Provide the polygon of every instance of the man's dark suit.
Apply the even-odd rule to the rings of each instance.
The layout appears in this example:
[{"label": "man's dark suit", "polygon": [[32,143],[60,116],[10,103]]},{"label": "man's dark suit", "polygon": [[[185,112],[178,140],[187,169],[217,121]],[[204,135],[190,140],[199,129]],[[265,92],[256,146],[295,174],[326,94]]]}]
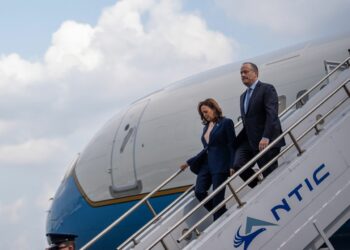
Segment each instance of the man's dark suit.
[{"label": "man's dark suit", "polygon": [[[229,169],[233,166],[235,154],[234,150],[236,137],[234,127],[233,120],[226,118],[221,118],[212,129],[209,138],[209,143],[203,138],[208,128],[208,124],[204,127],[201,139],[204,149],[195,156],[186,161],[193,172],[197,174],[197,177],[195,189],[195,196],[201,201],[207,196],[207,192],[212,184],[214,190],[224,182],[229,175]],[[225,189],[223,189],[211,200],[204,205],[209,211],[219,204],[224,199]],[[214,214],[214,220],[221,216],[226,210],[225,206]]]},{"label": "man's dark suit", "polygon": [[[240,98],[241,115],[243,124],[244,127],[237,137],[237,142],[239,146],[236,152],[236,159],[234,165],[235,172],[256,155],[259,151],[259,143],[262,138],[268,138],[270,143],[282,133],[281,126],[278,116],[278,98],[277,93],[273,85],[258,81],[252,94],[249,101],[247,112],[244,111],[244,102],[247,91],[242,94]],[[261,158],[257,162],[260,168],[268,162],[280,152],[280,148],[285,145],[284,139],[278,143]],[[240,175],[243,180],[247,180],[255,172],[250,168],[249,168]],[[265,171],[263,173],[265,177],[274,170],[278,165],[277,160]],[[256,179],[250,183],[250,187],[254,187],[257,183]]]}]

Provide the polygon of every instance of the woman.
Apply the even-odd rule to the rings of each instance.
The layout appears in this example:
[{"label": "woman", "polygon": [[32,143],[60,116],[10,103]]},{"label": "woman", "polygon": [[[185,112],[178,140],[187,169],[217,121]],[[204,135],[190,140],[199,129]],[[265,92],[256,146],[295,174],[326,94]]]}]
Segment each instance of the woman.
[{"label": "woman", "polygon": [[[221,108],[215,100],[210,98],[203,101],[198,104],[198,112],[204,125],[203,132],[201,139],[204,149],[179,167],[183,170],[190,166],[191,171],[197,174],[195,189],[195,194],[198,200],[201,201],[207,197],[210,186],[213,185],[213,191],[224,182],[227,178],[229,176],[230,170],[233,166],[235,152],[234,148],[236,139],[233,120],[223,117]],[[207,210],[211,210],[224,200],[225,192],[225,188],[204,205]],[[214,220],[218,219],[226,210],[225,205],[214,214]]]}]

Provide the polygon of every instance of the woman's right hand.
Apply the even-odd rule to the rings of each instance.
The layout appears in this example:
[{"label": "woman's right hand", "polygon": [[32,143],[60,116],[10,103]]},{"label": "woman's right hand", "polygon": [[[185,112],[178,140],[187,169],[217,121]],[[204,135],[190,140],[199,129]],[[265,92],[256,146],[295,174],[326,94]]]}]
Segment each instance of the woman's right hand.
[{"label": "woman's right hand", "polygon": [[183,172],[189,165],[187,163],[183,163],[185,164],[180,165],[180,168]]}]

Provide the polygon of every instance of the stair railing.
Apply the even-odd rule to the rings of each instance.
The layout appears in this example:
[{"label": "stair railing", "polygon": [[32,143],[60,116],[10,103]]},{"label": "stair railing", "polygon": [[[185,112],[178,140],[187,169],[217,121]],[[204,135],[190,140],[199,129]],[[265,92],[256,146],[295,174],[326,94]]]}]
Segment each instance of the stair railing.
[{"label": "stair railing", "polygon": [[341,68],[345,66],[348,68],[350,67],[350,56],[348,57],[330,72],[320,80],[312,87],[303,94],[298,98],[283,111],[279,114],[279,117],[281,117],[293,108],[299,103],[302,102],[303,98],[309,95],[312,91],[321,86],[321,84],[325,82],[327,80],[337,71]]},{"label": "stair railing", "polygon": [[[301,139],[305,137],[308,133],[314,129],[316,131],[315,135],[318,135],[320,131],[317,129],[317,125],[322,121],[323,121],[350,98],[350,91],[346,86],[350,81],[350,79],[348,79],[340,86],[330,94],[317,105],[312,109],[308,112],[296,122],[287,130],[283,133],[267,147],[257,155],[237,172],[214,191],[207,198],[197,205],[199,207],[211,198],[222,189],[226,185],[230,188],[231,194],[215,208],[204,216],[201,220],[196,223],[184,234],[176,241],[180,242],[188,236],[192,231],[196,230],[196,234],[198,234],[197,227],[201,224],[210,216],[218,210],[228,202],[231,198],[235,198],[236,202],[239,204],[238,208],[242,207],[246,203],[241,201],[238,197],[238,193],[252,181],[260,174],[268,168],[271,164],[277,160],[294,146],[298,149],[298,156],[305,152],[298,143]],[[285,148],[276,156],[260,169],[245,182],[235,191],[233,189],[230,183],[235,178],[241,173],[249,167],[264,154],[284,137],[287,135],[294,138],[289,146]],[[316,110],[339,91],[342,89],[344,89],[347,94],[348,95],[339,102],[330,110],[323,116],[318,119],[307,129],[297,138],[295,139],[291,131],[312,114]],[[184,221],[197,210],[195,208],[189,212],[189,216],[185,215],[182,220],[178,222],[178,226]]]},{"label": "stair railing", "polygon": [[[146,249],[152,249],[159,241],[163,239],[208,201],[211,199],[227,185],[231,193],[229,196],[216,207],[204,216],[200,221],[196,223],[176,241],[180,242],[194,232],[195,230],[197,235],[200,234],[197,227],[209,217],[218,210],[230,200],[233,197],[241,208],[245,203],[240,200],[237,194],[239,192],[256,178],[274,162],[294,146],[297,150],[300,156],[304,151],[297,142],[300,140],[314,128],[316,131],[316,136],[320,131],[316,126],[332,113],[340,106],[350,98],[350,91],[345,84],[350,83],[350,79],[348,79],[326,97],[317,105],[308,112],[290,127],[246,164],[236,172],[203,200],[185,215],[174,225],[164,233]],[[240,174],[248,168],[252,167],[259,158],[286,136],[287,134],[291,138],[292,142],[288,147],[284,148],[281,152],[247,180],[242,186],[235,191],[234,190],[230,183],[233,179],[237,178]],[[297,138],[295,138],[291,131],[293,129],[308,117],[341,89],[343,89],[348,95],[331,110],[321,117],[316,120],[309,129],[308,129],[301,135]],[[345,61],[338,65],[335,69],[322,79],[310,89],[302,95],[283,112],[280,115],[280,117],[284,115],[289,110],[295,106],[302,98],[316,88],[344,64],[349,65],[350,56]]]},{"label": "stair railing", "polygon": [[[163,187],[179,175],[179,174],[184,171],[180,169],[172,175],[137,203],[131,208],[97,235],[82,247],[81,250],[87,249],[93,245],[99,239],[113,228],[119,224],[127,217],[144,203],[146,204],[154,216],[154,218],[150,221],[143,227],[132,236],[119,246],[118,249],[121,249],[127,245],[132,240],[136,246],[137,242],[134,238],[139,235],[160,218],[163,214],[169,210],[179,202],[179,201],[186,196],[182,195],[172,203],[169,207],[165,212],[158,215],[156,214],[148,199],[150,198]],[[345,65],[350,66],[350,57],[348,57],[318,82],[311,88],[298,98],[290,105],[283,111],[278,116],[281,117],[294,107],[298,103],[307,95],[319,86],[339,69]],[[266,152],[270,147],[268,147],[275,144],[271,144],[250,161],[246,165],[248,166],[245,168],[243,167],[231,177],[238,176],[244,169],[248,168],[252,164],[252,160],[261,155],[261,153]],[[244,205],[233,190],[233,187],[229,184],[228,186],[231,191],[233,196],[240,206]],[[200,207],[202,203],[208,200],[209,196],[205,199],[189,212],[190,213]],[[235,129],[242,124],[242,119],[235,125]],[[166,247],[162,239],[158,239],[156,243],[161,242],[166,249]],[[263,171],[258,171],[252,176],[256,177]],[[186,194],[193,190],[194,184],[186,192]],[[215,193],[220,188],[218,188],[213,192],[211,193],[210,198]],[[251,182],[255,178],[249,179],[247,184]],[[192,231],[189,230],[186,235],[189,235]],[[212,211],[217,211],[220,207]],[[155,244],[151,245],[154,246]]]},{"label": "stair railing", "polygon": [[116,248],[119,250],[120,250],[127,246],[129,243],[133,242],[134,246],[138,243],[136,238],[149,228],[151,225],[155,223],[165,214],[172,208],[177,204],[193,190],[195,185],[193,185],[190,187],[175,200],[158,214],[154,217],[146,224],[136,232],[120,245]]},{"label": "stair railing", "polygon": [[[127,217],[137,209],[145,203],[155,218],[157,215],[154,209],[149,201],[150,198],[162,188],[170,182],[180,174],[180,173],[184,171],[180,169],[178,171],[173,174],[153,190],[127,211],[116,220],[107,227],[97,235],[81,248],[81,250],[83,250],[87,249],[104,235],[108,232],[113,228],[119,224]],[[194,187],[192,186],[187,190],[189,193],[189,190]],[[180,196],[183,197],[185,196]]]}]

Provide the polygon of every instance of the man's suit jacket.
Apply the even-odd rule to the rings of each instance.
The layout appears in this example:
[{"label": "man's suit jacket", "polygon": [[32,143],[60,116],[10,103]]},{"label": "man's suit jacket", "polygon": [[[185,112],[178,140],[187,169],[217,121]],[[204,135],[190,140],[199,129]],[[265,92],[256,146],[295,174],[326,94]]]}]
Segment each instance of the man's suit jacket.
[{"label": "man's suit jacket", "polygon": [[223,117],[216,124],[213,128],[210,134],[208,144],[204,138],[204,135],[208,129],[208,125],[205,125],[201,138],[202,143],[204,148],[195,156],[186,161],[189,166],[192,172],[198,174],[203,167],[204,164],[207,164],[210,173],[212,174],[229,173],[229,169],[233,166],[234,161],[235,149],[236,138],[233,120]]},{"label": "man's suit jacket", "polygon": [[[253,150],[259,150],[258,146],[261,139],[264,137],[269,139],[270,143],[282,133],[280,121],[278,117],[278,98],[277,93],[273,85],[259,81],[258,82],[250,98],[246,114],[244,111],[244,104],[245,96],[247,91],[240,96],[240,104],[242,121],[244,127],[237,137],[239,143],[245,140],[248,140],[249,144]],[[284,139],[283,139],[273,147],[279,148],[285,145]]]}]

